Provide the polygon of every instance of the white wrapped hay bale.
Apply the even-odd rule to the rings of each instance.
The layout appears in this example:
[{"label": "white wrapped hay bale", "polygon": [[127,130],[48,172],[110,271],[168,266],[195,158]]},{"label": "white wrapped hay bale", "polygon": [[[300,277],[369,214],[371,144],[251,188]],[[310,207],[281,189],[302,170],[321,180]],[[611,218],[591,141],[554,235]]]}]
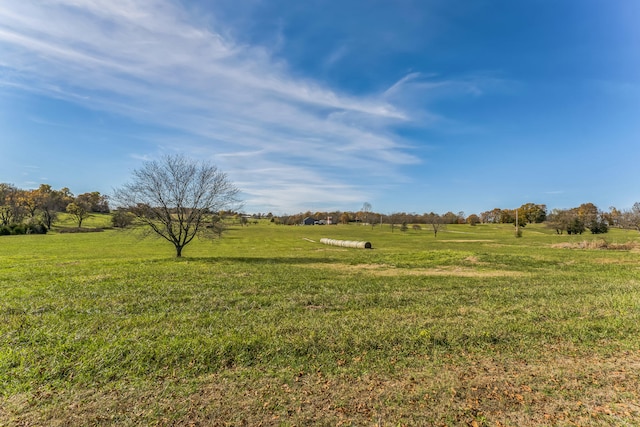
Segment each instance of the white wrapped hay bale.
[{"label": "white wrapped hay bale", "polygon": [[321,238],[320,242],[327,245],[338,246],[343,247],[354,248],[371,249],[372,247],[371,243],[366,241],[359,241],[341,240],[325,238]]}]

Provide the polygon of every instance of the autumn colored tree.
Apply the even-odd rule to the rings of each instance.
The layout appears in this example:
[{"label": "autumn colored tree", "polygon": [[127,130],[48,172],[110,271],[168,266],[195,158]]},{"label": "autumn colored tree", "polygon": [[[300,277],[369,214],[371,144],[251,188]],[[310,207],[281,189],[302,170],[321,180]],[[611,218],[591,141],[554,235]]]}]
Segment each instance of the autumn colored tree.
[{"label": "autumn colored tree", "polygon": [[499,223],[515,223],[515,210],[504,209],[500,211],[500,216]]},{"label": "autumn colored tree", "polygon": [[446,224],[457,224],[459,216],[453,212],[449,211],[450,212],[447,212],[441,216],[442,222]]},{"label": "autumn colored tree", "polygon": [[66,206],[66,212],[70,214],[78,223],[78,228],[82,228],[82,222],[90,216],[90,211],[91,205],[82,199],[78,198],[73,202]]},{"label": "autumn colored tree", "polygon": [[107,197],[103,195],[96,191],[92,192],[85,193],[78,195],[76,199],[81,200],[84,204],[88,205],[90,212],[99,213],[109,213],[110,210],[108,202]]},{"label": "autumn colored tree", "polygon": [[340,216],[340,223],[343,224],[348,224],[350,221],[350,217],[349,213],[345,212],[343,212]]},{"label": "autumn colored tree", "polygon": [[17,195],[17,199],[19,204],[25,211],[28,215],[29,218],[34,218],[39,207],[40,202],[39,198],[39,194],[40,194],[38,190],[19,190]]},{"label": "autumn colored tree", "polygon": [[498,223],[500,222],[501,214],[501,209],[497,208],[492,209],[494,210],[482,212],[480,215],[481,222],[484,223]]},{"label": "autumn colored tree", "polygon": [[474,214],[470,214],[466,219],[467,224],[470,224],[471,226],[475,226],[480,223],[480,219],[478,215]]},{"label": "autumn colored tree", "polygon": [[603,213],[603,218],[607,223],[609,226],[616,227],[620,226],[623,214],[622,212],[615,207],[611,206],[609,209],[609,212]]},{"label": "autumn colored tree", "polygon": [[541,223],[546,220],[547,212],[546,205],[542,205],[531,203],[524,203],[519,209],[519,217],[523,215],[523,220],[530,224],[533,223]]},{"label": "autumn colored tree", "polygon": [[56,208],[58,195],[59,193],[52,189],[51,185],[45,184],[41,184],[38,189],[38,204],[42,217],[43,222],[47,229],[50,229],[56,217]]},{"label": "autumn colored tree", "polygon": [[73,193],[66,187],[64,187],[56,193],[55,202],[55,210],[61,212],[65,211],[67,205],[73,201],[75,197]]},{"label": "autumn colored tree", "polygon": [[577,216],[586,228],[590,230],[592,234],[608,233],[608,224],[604,215],[593,203],[584,203],[576,209]]},{"label": "autumn colored tree", "polygon": [[20,190],[11,184],[5,183],[0,183],[0,225],[6,226],[12,223],[20,222],[22,220],[23,210],[20,206],[18,198]]},{"label": "autumn colored tree", "polygon": [[595,204],[591,203],[583,203],[576,209],[576,213],[578,217],[582,223],[589,227],[598,220],[599,214],[599,210]]}]

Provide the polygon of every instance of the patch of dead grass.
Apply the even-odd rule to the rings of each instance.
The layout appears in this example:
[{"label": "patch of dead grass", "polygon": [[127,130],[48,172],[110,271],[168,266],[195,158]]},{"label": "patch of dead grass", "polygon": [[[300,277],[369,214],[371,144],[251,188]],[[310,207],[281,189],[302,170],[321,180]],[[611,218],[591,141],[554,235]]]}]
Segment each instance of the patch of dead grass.
[{"label": "patch of dead grass", "polygon": [[553,244],[551,246],[552,248],[573,249],[598,250],[628,250],[640,249],[640,244],[632,241],[622,243],[608,242],[603,239],[601,240],[595,240],[589,241],[585,240],[580,242],[565,242]]},{"label": "patch of dead grass", "polygon": [[445,363],[425,363],[422,369],[414,368],[387,375],[369,374],[355,377],[345,374],[328,376],[320,372],[281,372],[270,375],[239,369],[199,378],[195,386],[178,379],[151,381],[140,386],[96,390],[38,391],[30,395],[9,396],[0,401],[0,424],[17,426],[38,425],[63,426],[98,425],[250,426],[305,425],[405,425],[532,426],[549,425],[614,426],[638,425],[640,421],[640,352],[622,352],[609,357],[581,355],[570,356],[553,353],[545,360],[530,362],[468,355]]},{"label": "patch of dead grass", "polygon": [[399,268],[385,264],[355,264],[357,265],[343,264],[311,263],[304,266],[308,268],[329,269],[338,270],[345,273],[359,273],[364,272],[375,276],[382,277],[415,276],[446,276],[469,277],[511,277],[528,275],[524,272],[502,270],[481,270],[469,267],[455,266],[442,266],[434,268]]}]

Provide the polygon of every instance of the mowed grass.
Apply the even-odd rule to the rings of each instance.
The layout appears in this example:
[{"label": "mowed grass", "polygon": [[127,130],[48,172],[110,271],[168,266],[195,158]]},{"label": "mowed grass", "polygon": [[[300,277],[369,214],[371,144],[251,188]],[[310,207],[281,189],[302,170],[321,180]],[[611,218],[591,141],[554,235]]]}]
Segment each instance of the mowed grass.
[{"label": "mowed grass", "polygon": [[[436,238],[426,229],[405,231],[357,225],[286,227],[265,222],[247,227],[233,226],[220,241],[193,241],[178,260],[170,243],[126,231],[0,237],[0,425],[576,425],[640,425],[640,258],[638,233],[615,230],[604,236],[559,236],[541,226],[526,226],[523,238],[515,239],[512,225],[450,226]],[[610,243],[633,243],[630,250],[592,250],[557,247],[605,238]],[[371,241],[373,250],[351,249],[320,245],[320,237]],[[86,227],[108,225],[108,217],[87,219]]]}]

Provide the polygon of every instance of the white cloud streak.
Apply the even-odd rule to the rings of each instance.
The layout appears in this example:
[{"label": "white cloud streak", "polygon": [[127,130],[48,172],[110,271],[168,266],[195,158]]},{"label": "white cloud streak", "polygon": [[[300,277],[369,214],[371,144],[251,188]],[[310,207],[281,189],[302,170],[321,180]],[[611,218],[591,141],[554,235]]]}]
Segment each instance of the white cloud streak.
[{"label": "white cloud streak", "polygon": [[[418,162],[388,126],[410,120],[409,114],[391,102],[392,95],[416,77],[409,75],[383,94],[364,96],[346,95],[310,79],[294,78],[282,62],[275,61],[264,48],[240,45],[224,37],[224,29],[205,25],[168,0],[51,0],[40,2],[25,0],[3,0],[0,11],[0,85],[66,100],[92,109],[125,116],[140,123],[172,129],[171,136],[147,135],[160,146],[212,159],[232,177],[245,192],[248,207],[270,206],[274,212],[305,210],[311,205],[359,205],[367,196],[367,181],[385,173],[392,181],[402,165]],[[136,154],[144,158],[152,153]]]}]

